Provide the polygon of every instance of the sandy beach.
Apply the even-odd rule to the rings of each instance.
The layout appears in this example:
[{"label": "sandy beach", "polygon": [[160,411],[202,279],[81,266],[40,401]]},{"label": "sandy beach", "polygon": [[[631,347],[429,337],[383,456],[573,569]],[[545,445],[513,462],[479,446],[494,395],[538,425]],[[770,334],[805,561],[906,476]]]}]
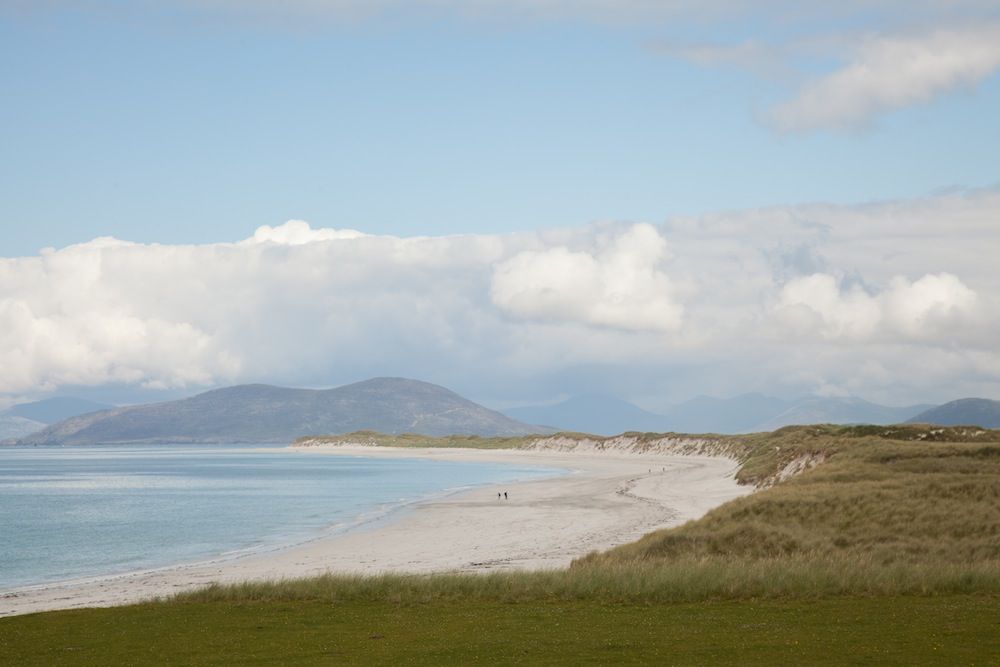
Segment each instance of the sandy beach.
[{"label": "sandy beach", "polygon": [[[212,583],[305,576],[325,573],[436,572],[475,572],[566,567],[574,558],[635,540],[647,532],[697,518],[714,507],[753,490],[739,485],[732,479],[738,464],[727,458],[691,455],[639,454],[620,451],[485,450],[479,449],[406,448],[330,445],[296,449],[303,456],[345,455],[510,463],[558,468],[571,471],[563,475],[501,486],[487,486],[407,506],[386,519],[345,532],[278,549],[139,572],[29,587],[0,594],[0,617],[56,609],[118,605],[166,595]],[[506,501],[496,494],[507,492]]]}]

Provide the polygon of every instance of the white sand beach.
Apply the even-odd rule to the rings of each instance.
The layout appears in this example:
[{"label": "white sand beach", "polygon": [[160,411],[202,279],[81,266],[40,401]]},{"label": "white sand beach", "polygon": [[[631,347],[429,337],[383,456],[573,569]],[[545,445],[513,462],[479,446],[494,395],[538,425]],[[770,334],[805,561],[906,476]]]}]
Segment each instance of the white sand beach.
[{"label": "white sand beach", "polygon": [[[370,447],[358,445],[326,445],[298,449],[302,456],[347,455],[513,463],[571,470],[570,474],[501,486],[488,486],[410,505],[383,521],[279,549],[146,571],[24,588],[0,594],[0,616],[59,609],[125,604],[194,588],[211,583],[307,576],[325,573],[436,572],[480,572],[508,569],[559,568],[588,553],[632,541],[655,529],[677,525],[701,516],[713,507],[754,490],[734,482],[733,475],[738,466],[732,459],[696,455],[638,454],[615,450],[603,451],[504,450]],[[496,496],[507,492],[507,500]]]}]

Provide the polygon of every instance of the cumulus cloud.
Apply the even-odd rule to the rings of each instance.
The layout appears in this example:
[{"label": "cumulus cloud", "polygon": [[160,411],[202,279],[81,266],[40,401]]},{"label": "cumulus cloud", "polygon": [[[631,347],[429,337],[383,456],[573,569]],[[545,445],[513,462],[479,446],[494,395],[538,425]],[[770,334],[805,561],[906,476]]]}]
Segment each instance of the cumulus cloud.
[{"label": "cumulus cloud", "polygon": [[649,330],[672,331],[680,327],[683,313],[683,306],[676,302],[670,278],[660,267],[668,255],[666,240],[650,224],[637,224],[595,251],[574,251],[562,246],[539,251],[524,251],[498,265],[493,272],[491,292],[493,303],[514,316],[543,321],[568,321],[640,331]]},{"label": "cumulus cloud", "polygon": [[290,220],[284,224],[276,227],[265,225],[258,227],[253,236],[242,243],[265,243],[269,242],[286,245],[301,245],[312,242],[362,238],[365,234],[360,231],[346,229],[342,230],[334,229],[312,229],[307,222],[299,220]]},{"label": "cumulus cloud", "polygon": [[867,124],[877,114],[930,101],[943,94],[963,89],[970,89],[1000,68],[1000,24],[988,23],[971,27],[936,30],[923,34],[901,36],[879,35],[863,40],[849,63],[827,75],[807,83],[794,98],[776,106],[770,111],[770,119],[780,130],[794,132],[828,128],[847,128]]},{"label": "cumulus cloud", "polygon": [[[823,205],[752,210],[670,220],[661,225],[612,223],[517,234],[400,238],[291,222],[259,229],[246,240],[202,245],[141,244],[106,238],[26,257],[0,259],[0,394],[25,394],[72,385],[116,385],[192,388],[249,381],[326,386],[377,375],[406,375],[439,382],[478,397],[527,400],[526,392],[620,391],[681,398],[700,393],[840,391],[881,399],[906,391],[907,400],[937,400],[1000,387],[1000,350],[994,334],[1000,321],[1000,275],[993,260],[1000,252],[1000,190],[990,189],[915,200],[845,207]],[[919,358],[927,373],[916,379],[905,369]]]},{"label": "cumulus cloud", "polygon": [[878,336],[893,336],[897,338],[933,338],[947,333],[948,328],[960,325],[975,311],[977,295],[952,274],[926,275],[913,282],[902,276],[894,277],[884,291],[872,295],[859,284],[845,288],[833,275],[818,273],[791,280],[782,288],[776,310],[783,321],[799,332],[818,333],[828,339],[862,340]]},{"label": "cumulus cloud", "polygon": [[[430,363],[475,354],[501,353],[512,326],[491,301],[491,281],[500,300],[516,278],[528,279],[514,269],[534,247],[542,258],[551,250],[539,235],[420,237],[379,237],[342,229],[315,229],[301,220],[260,228],[249,238],[238,242],[187,246],[145,245],[104,238],[27,258],[0,258],[0,392],[23,392],[69,384],[123,383],[161,387],[195,386],[253,378],[298,377],[339,367],[383,365],[385,373],[418,357]],[[665,256],[665,243],[650,225],[631,228],[585,228],[559,233],[565,243],[605,248],[550,273],[546,305],[563,324],[620,326],[636,332],[661,328],[677,307],[669,302],[668,280],[653,265]],[[593,307],[563,281],[589,281],[590,296],[606,290]],[[532,317],[524,298],[512,297],[510,308]]]}]

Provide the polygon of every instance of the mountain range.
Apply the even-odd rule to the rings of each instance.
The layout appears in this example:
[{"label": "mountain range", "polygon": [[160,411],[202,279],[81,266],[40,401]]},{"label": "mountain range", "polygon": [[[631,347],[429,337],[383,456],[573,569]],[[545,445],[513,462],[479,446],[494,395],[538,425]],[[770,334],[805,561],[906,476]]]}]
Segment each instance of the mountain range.
[{"label": "mountain range", "polygon": [[977,398],[966,398],[954,401],[926,410],[907,421],[914,423],[927,423],[939,425],[974,425],[986,428],[1000,428],[1000,401]]},{"label": "mountain range", "polygon": [[617,398],[595,395],[576,396],[554,405],[518,407],[506,410],[505,414],[519,420],[550,426],[557,429],[609,435],[630,431],[731,434],[774,430],[786,425],[820,423],[848,424],[853,423],[886,424],[902,422],[933,406],[927,405],[892,407],[880,405],[856,398],[806,396],[792,401],[758,394],[746,394],[726,399],[701,396],[670,407],[660,413],[651,412]]},{"label": "mountain range", "polygon": [[970,398],[936,406],[889,407],[854,398],[806,396],[792,401],[753,393],[726,399],[701,396],[655,413],[618,398],[598,395],[577,395],[558,404],[507,409],[504,415],[468,400],[440,386],[402,378],[378,378],[327,390],[295,389],[258,384],[221,388],[179,400],[118,408],[73,397],[59,397],[12,406],[0,413],[0,440],[22,444],[78,444],[158,442],[220,443],[225,442],[270,443],[286,442],[303,435],[335,434],[368,429],[391,434],[410,432],[432,435],[466,434],[500,436],[548,433],[558,430],[613,435],[627,431],[729,434],[768,431],[795,424],[834,423],[892,424],[909,421],[950,425],[977,425],[990,428],[1000,427],[1000,401]]},{"label": "mountain range", "polygon": [[18,440],[18,444],[50,444],[77,445],[106,443],[213,443],[232,442],[255,443],[283,443],[303,435],[343,433],[368,429],[390,434],[411,432],[429,435],[472,434],[486,436],[505,436],[547,432],[488,409],[437,385],[403,378],[377,378],[328,390],[295,389],[256,384],[217,389],[180,400],[117,408],[71,417]]}]

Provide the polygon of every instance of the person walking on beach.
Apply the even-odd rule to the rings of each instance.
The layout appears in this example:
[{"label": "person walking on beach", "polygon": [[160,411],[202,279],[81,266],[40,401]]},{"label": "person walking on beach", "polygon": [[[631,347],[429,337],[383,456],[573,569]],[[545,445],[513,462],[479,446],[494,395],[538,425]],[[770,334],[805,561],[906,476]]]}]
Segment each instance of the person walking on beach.
[{"label": "person walking on beach", "polygon": [[503,494],[505,501],[508,497],[508,495],[506,491]]}]

